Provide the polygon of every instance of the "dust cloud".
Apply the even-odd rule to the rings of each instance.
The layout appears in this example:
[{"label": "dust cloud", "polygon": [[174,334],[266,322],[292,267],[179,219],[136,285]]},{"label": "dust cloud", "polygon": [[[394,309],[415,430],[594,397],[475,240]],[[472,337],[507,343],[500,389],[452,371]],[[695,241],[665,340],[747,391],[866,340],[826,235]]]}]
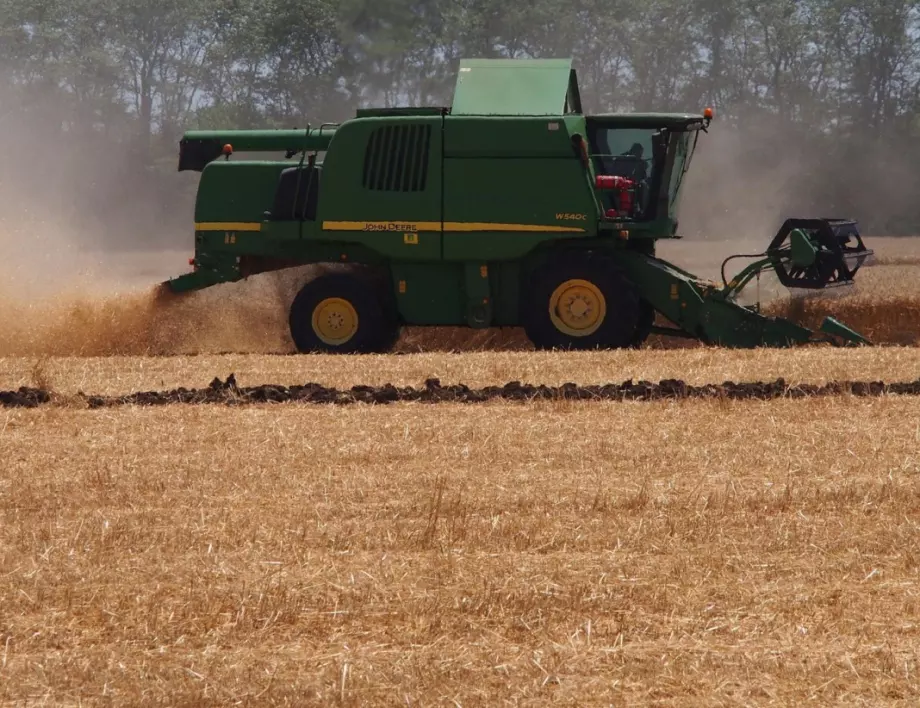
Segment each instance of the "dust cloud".
[{"label": "dust cloud", "polygon": [[285,311],[271,281],[265,280],[258,283],[245,283],[245,293],[234,284],[207,292],[175,295],[158,286],[111,294],[90,296],[64,291],[54,298],[28,303],[6,297],[0,298],[0,356],[145,356],[231,352],[240,353],[288,353],[293,350],[288,340]]},{"label": "dust cloud", "polygon": [[[290,351],[284,301],[288,294],[285,280],[275,274],[266,274],[245,282],[178,296],[159,284],[189,269],[187,253],[88,248],[78,232],[50,219],[0,225],[0,356],[88,356],[189,354],[227,351],[265,353]],[[2,204],[5,214],[17,211]]]},{"label": "dust cloud", "polygon": [[[292,351],[287,329],[285,299],[289,297],[291,275],[266,274],[247,281],[200,292],[175,295],[160,284],[165,280],[188,270],[188,253],[148,250],[89,248],[79,232],[58,221],[46,219],[0,225],[0,356],[94,356],[196,354],[227,351],[261,353]],[[4,213],[15,213],[16,209],[6,207]]]},{"label": "dust cloud", "polygon": [[147,165],[134,154],[124,136],[74,132],[66,107],[42,103],[26,106],[20,96],[0,90],[0,356],[88,356],[239,352],[291,352],[286,318],[292,275],[265,274],[245,282],[180,296],[168,293],[159,283],[189,270],[188,259],[192,254],[193,199],[198,174],[176,172],[174,159],[167,164]]}]

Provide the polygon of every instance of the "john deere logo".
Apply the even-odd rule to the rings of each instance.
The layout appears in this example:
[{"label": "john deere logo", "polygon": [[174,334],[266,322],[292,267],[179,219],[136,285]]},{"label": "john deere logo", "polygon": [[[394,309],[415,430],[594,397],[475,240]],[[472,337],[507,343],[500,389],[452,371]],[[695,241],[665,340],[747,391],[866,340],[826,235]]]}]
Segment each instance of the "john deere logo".
[{"label": "john deere logo", "polygon": [[587,221],[587,214],[575,213],[556,213],[556,220],[565,221]]},{"label": "john deere logo", "polygon": [[367,222],[363,224],[363,231],[388,231],[413,232],[418,231],[416,224],[392,222]]}]

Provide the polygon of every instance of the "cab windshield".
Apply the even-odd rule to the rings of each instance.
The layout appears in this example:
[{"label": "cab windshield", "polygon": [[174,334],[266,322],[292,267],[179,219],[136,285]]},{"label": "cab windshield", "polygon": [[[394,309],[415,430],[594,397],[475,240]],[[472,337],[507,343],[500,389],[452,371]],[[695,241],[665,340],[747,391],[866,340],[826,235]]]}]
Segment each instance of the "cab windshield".
[{"label": "cab windshield", "polygon": [[[657,183],[660,179],[666,141],[660,130],[643,128],[633,129],[605,127],[601,124],[588,125],[589,144],[596,174],[621,176],[635,181],[637,185],[635,196],[635,218],[642,220],[653,210],[652,185]],[[614,208],[614,195],[610,193],[601,193],[605,209]],[[655,160],[656,146],[661,159]]]},{"label": "cab windshield", "polygon": [[[676,206],[676,199],[682,178],[689,164],[688,143],[692,132],[673,132],[664,128],[633,128],[609,127],[600,122],[589,121],[587,126],[588,140],[595,174],[621,176],[637,182],[633,218],[641,221],[672,216]],[[614,194],[602,191],[601,195],[605,209],[614,208]],[[663,184],[670,151],[674,166],[669,175],[669,183]],[[663,188],[666,192],[663,200],[658,197]]]}]

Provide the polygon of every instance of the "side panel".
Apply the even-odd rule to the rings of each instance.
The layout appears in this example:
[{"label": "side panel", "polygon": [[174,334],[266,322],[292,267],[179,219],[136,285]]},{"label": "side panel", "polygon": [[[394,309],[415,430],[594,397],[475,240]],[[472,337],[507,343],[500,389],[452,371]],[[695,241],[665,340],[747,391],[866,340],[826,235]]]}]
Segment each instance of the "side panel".
[{"label": "side panel", "polygon": [[466,297],[464,291],[464,269],[459,264],[398,262],[392,264],[392,278],[397,306],[401,317],[410,326],[438,325],[443,326],[460,326],[465,324]]},{"label": "side panel", "polygon": [[595,206],[584,183],[581,165],[575,159],[532,158],[479,159],[470,158],[450,158],[445,161],[445,199],[444,258],[448,260],[502,260],[520,258],[542,242],[567,238],[583,238],[594,234],[596,222]]},{"label": "side panel", "polygon": [[285,169],[295,165],[291,161],[277,162],[218,161],[208,164],[201,173],[195,207],[195,223],[205,230],[214,230],[216,225],[229,223],[246,224],[248,229],[257,231],[265,211],[271,208],[279,175]]},{"label": "side panel", "polygon": [[584,167],[573,148],[570,137],[571,121],[553,118],[505,118],[467,117],[446,119],[445,134],[444,187],[444,259],[494,261],[520,258],[539,244],[549,240],[586,237],[596,233],[597,208]]},{"label": "side panel", "polygon": [[[394,293],[400,315],[409,326],[469,326],[467,317],[469,305],[465,280],[467,272],[461,263],[403,263],[391,263]],[[490,297],[493,303],[493,316],[489,326],[519,326],[519,312],[520,264],[516,262],[505,262],[488,264]]]},{"label": "side panel", "polygon": [[336,132],[324,160],[317,223],[304,228],[305,236],[313,239],[359,243],[390,257],[402,260],[431,261],[441,258],[442,184],[441,164],[442,148],[442,119],[439,115],[356,119],[343,124]]},{"label": "side panel", "polygon": [[585,120],[572,117],[565,117],[448,116],[445,120],[445,158],[464,157],[493,158],[518,157],[551,157],[577,160],[578,156],[572,144],[570,131],[578,131],[578,124],[584,125]]}]

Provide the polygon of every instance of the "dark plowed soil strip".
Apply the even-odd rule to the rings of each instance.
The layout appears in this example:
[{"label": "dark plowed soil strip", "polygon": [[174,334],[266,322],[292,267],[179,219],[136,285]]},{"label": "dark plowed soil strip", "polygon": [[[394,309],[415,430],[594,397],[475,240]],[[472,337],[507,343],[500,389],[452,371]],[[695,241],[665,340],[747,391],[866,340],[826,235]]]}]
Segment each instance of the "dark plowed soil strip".
[{"label": "dark plowed soil strip", "polygon": [[549,400],[575,400],[644,401],[690,399],[759,400],[847,395],[864,396],[901,395],[920,396],[920,380],[901,383],[837,381],[820,385],[805,384],[789,385],[782,379],[766,382],[708,384],[695,386],[680,380],[663,380],[658,383],[628,381],[618,384],[580,386],[572,383],[556,387],[511,382],[504,385],[472,389],[464,385],[442,386],[438,379],[428,379],[423,388],[387,386],[358,386],[348,389],[336,389],[313,383],[295,386],[264,385],[239,388],[232,373],[225,382],[215,378],[207,388],[143,392],[120,396],[108,396],[80,394],[61,397],[41,389],[23,387],[16,391],[0,392],[0,404],[4,407],[35,407],[60,401],[81,402],[92,409],[126,405],[213,404],[238,405],[244,404],[293,402],[340,405],[358,403],[386,404],[400,402],[441,403],[479,403],[492,400],[520,401]]}]

